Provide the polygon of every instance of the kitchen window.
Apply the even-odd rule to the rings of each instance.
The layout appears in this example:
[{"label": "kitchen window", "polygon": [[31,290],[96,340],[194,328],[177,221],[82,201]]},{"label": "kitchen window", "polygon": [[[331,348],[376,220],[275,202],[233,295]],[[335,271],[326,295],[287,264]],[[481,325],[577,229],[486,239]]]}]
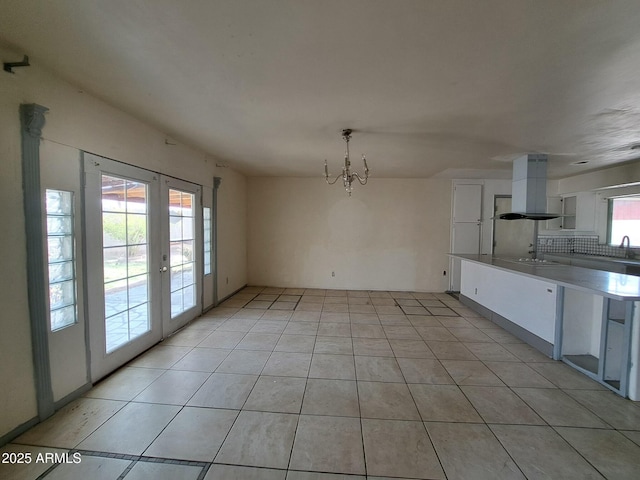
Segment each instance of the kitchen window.
[{"label": "kitchen window", "polygon": [[624,196],[626,197],[610,198],[609,203],[608,244],[619,246],[624,236],[628,236],[630,240],[630,246],[640,247],[640,196]]}]

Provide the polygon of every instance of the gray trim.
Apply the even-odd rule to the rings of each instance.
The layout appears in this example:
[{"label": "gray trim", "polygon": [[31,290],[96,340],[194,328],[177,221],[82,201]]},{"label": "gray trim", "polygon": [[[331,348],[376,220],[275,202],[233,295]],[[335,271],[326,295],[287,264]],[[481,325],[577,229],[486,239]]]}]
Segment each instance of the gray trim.
[{"label": "gray trim", "polygon": [[203,315],[210,311],[211,310],[215,308],[215,304],[214,306],[213,304],[203,309],[202,314]]},{"label": "gray trim", "polygon": [[604,372],[606,361],[606,348],[608,333],[609,309],[610,299],[607,298],[603,298],[603,302],[601,318],[601,328],[598,370],[595,377],[600,383],[604,377]]},{"label": "gray trim", "polygon": [[56,411],[73,401],[80,397],[90,390],[94,386],[89,382],[67,395],[61,399],[55,402],[54,406]]},{"label": "gray trim", "polygon": [[23,185],[28,281],[28,300],[30,320],[38,417],[41,421],[54,414],[54,405],[51,378],[48,337],[48,314],[46,307],[47,286],[45,284],[44,239],[43,216],[43,204],[40,177],[40,139],[45,120],[44,115],[48,108],[35,104],[20,104]]},{"label": "gray trim", "polygon": [[39,418],[36,416],[27,421],[0,437],[0,447],[1,447],[10,442],[30,429],[36,425],[40,422]]},{"label": "gray trim", "polygon": [[564,293],[565,287],[561,286],[557,286],[556,303],[556,318],[553,351],[553,360],[560,360],[562,356],[563,329],[564,301]]},{"label": "gray trim", "polygon": [[79,169],[81,177],[80,179],[81,213],[80,217],[81,227],[81,244],[82,246],[80,254],[82,258],[82,292],[83,318],[85,330],[85,347],[86,369],[87,381],[91,383],[91,350],[90,346],[91,332],[91,325],[89,321],[89,302],[87,297],[88,287],[88,258],[86,244],[87,246],[86,207],[86,174],[84,158],[85,158],[85,151],[79,149]]},{"label": "gray trim", "polygon": [[213,280],[213,298],[212,307],[216,307],[220,303],[218,297],[218,245],[217,230],[218,208],[218,190],[222,181],[222,177],[214,177],[213,192],[211,222],[212,232],[212,236],[211,240],[212,244],[212,267],[214,275]]},{"label": "gray trim", "polygon": [[229,299],[233,296],[238,293],[242,290],[248,286],[248,284],[246,284],[244,285],[233,292],[229,294],[219,301],[218,305]]},{"label": "gray trim", "polygon": [[624,397],[628,397],[628,386],[629,376],[632,364],[631,351],[631,342],[633,318],[634,316],[635,302],[629,301],[626,302],[624,331],[623,338],[623,344],[620,386],[620,392]]},{"label": "gray trim", "polygon": [[465,305],[478,313],[483,317],[490,320],[493,312],[489,309],[462,294],[459,294],[459,301]]},{"label": "gray trim", "polygon": [[548,357],[553,358],[554,349],[554,345],[541,338],[518,325],[461,294],[460,301],[466,306],[479,313],[484,317],[501,327],[513,335],[522,340],[526,343],[535,348]]}]

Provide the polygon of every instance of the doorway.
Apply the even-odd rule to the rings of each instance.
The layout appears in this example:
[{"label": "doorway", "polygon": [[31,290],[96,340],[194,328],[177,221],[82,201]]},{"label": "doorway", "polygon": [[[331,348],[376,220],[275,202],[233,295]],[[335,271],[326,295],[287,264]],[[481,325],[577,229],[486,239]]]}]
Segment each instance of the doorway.
[{"label": "doorway", "polygon": [[494,198],[493,240],[492,254],[496,256],[507,257],[528,257],[533,236],[534,224],[532,220],[502,220],[497,217],[501,214],[511,212],[512,201],[511,196],[497,195]]},{"label": "doorway", "polygon": [[91,381],[96,381],[152,346],[201,313],[202,235],[201,191],[199,186],[84,152],[83,159],[85,178],[85,221],[87,262],[87,283],[91,357]]}]

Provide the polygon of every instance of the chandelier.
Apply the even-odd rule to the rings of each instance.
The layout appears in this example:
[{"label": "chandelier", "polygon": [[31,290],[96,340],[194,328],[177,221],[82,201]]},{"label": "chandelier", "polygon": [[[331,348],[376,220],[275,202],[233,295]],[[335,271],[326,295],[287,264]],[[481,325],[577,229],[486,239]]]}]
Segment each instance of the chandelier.
[{"label": "chandelier", "polygon": [[338,174],[331,182],[326,159],[324,164],[325,170],[325,179],[328,184],[331,185],[335,184],[342,177],[344,188],[351,197],[352,189],[352,184],[356,178],[361,185],[366,185],[369,175],[369,171],[364,153],[362,157],[364,165],[364,176],[361,177],[357,172],[351,172],[351,165],[349,151],[349,142],[351,137],[352,131],[351,129],[342,129],[342,136],[346,143],[346,150],[344,162],[344,166],[342,170],[342,174]]}]

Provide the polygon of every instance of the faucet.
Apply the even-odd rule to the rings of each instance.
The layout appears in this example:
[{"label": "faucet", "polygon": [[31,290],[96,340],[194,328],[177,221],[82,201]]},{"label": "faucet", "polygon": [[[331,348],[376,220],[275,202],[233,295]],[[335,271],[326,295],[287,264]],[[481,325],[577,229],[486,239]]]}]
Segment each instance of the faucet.
[{"label": "faucet", "polygon": [[623,236],[620,246],[618,247],[621,248],[625,248],[625,239],[626,241],[625,258],[632,258],[630,247],[630,239],[628,235]]}]

